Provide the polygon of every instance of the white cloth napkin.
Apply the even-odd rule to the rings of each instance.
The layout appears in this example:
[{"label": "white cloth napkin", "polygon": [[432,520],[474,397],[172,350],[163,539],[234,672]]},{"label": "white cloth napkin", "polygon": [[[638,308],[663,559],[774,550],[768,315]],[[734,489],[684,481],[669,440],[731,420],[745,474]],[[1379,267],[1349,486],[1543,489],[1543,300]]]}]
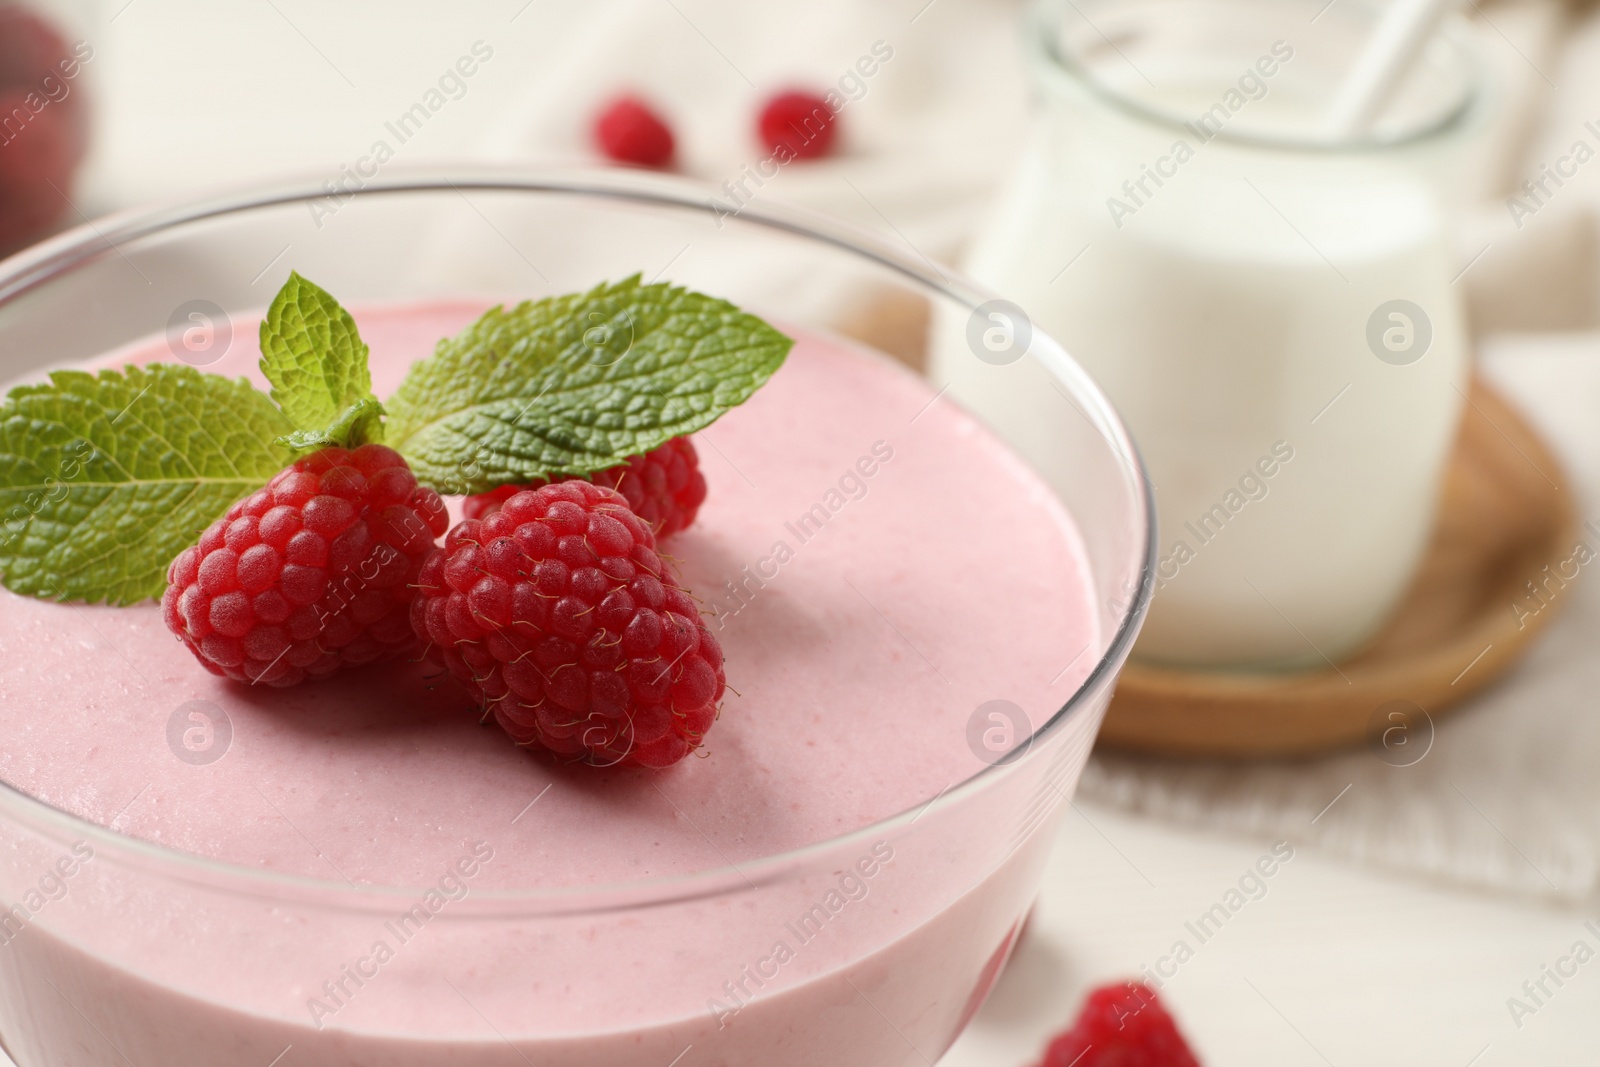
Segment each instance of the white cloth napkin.
[{"label": "white cloth napkin", "polygon": [[[802,3],[751,4],[721,0],[604,0],[595,4],[586,26],[567,41],[562,61],[529,81],[482,148],[491,158],[595,162],[590,132],[593,115],[608,99],[624,91],[636,91],[662,112],[677,136],[677,171],[722,188],[768,157],[755,132],[759,109],[773,94],[791,87],[839,94],[840,147],[829,159],[789,163],[762,186],[744,183],[754,199],[810,208],[881,233],[917,255],[948,261],[954,259],[1020,148],[1027,124],[1026,87],[1018,35],[1021,0],[814,0]],[[745,197],[736,189],[722,198],[735,205]]]}]

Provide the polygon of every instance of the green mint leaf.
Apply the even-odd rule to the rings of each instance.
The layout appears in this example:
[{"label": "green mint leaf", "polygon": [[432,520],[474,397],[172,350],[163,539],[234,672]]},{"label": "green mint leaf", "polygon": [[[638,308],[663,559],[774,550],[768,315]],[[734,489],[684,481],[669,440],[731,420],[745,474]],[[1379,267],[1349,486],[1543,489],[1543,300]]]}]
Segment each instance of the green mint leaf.
[{"label": "green mint leaf", "polygon": [[278,439],[279,443],[299,453],[317,450],[328,446],[356,447],[364,443],[382,440],[382,426],[380,420],[385,410],[382,404],[372,397],[365,397],[348,406],[329,426],[318,429],[299,429]]},{"label": "green mint leaf", "polygon": [[[376,401],[372,393],[367,347],[361,340],[353,318],[329,293],[294,272],[271,303],[260,329],[261,370],[272,385],[271,396],[298,431],[323,431],[327,443],[353,443],[335,438],[331,430],[342,422],[346,431],[356,428],[345,421],[351,407],[364,400]],[[376,421],[362,423],[362,428],[376,432]]]},{"label": "green mint leaf", "polygon": [[432,357],[416,363],[387,405],[387,441],[406,456],[421,481],[444,493],[470,493],[534,478],[592,473],[704,427],[746,399],[778,369],[794,342],[763,321],[721,300],[665,284],[642,285],[638,276],[581,293],[493,309],[456,337],[441,341]]},{"label": "green mint leaf", "polygon": [[186,366],[159,364],[91,374],[79,371],[56,372],[47,383],[15,387],[0,408],[0,581],[14,592],[51,599],[126,604],[161,595],[170,561],[234,502],[261,487],[292,458],[276,439],[293,428],[268,398],[245,381],[204,374]]}]

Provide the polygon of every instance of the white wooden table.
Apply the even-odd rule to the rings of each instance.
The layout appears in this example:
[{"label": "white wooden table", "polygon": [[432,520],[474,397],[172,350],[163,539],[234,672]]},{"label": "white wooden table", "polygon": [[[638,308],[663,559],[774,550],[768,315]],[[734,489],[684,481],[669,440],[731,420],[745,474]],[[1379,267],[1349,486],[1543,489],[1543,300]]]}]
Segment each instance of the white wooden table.
[{"label": "white wooden table", "polygon": [[1600,1062],[1600,956],[1577,969],[1533,1014],[1514,1022],[1506,1000],[1527,997],[1521,988],[1583,940],[1599,953],[1599,905],[1583,910],[1544,907],[1360,870],[1302,849],[1267,882],[1266,895],[1245,905],[1202,945],[1189,929],[1270,848],[1271,842],[1218,838],[1079,804],[1066,818],[1029,934],[990,1000],[940,1067],[1029,1067],[1050,1035],[1069,1024],[1087,989],[1155,965],[1182,938],[1195,950],[1160,992],[1204,1063],[1213,1067],[1489,1067]]}]

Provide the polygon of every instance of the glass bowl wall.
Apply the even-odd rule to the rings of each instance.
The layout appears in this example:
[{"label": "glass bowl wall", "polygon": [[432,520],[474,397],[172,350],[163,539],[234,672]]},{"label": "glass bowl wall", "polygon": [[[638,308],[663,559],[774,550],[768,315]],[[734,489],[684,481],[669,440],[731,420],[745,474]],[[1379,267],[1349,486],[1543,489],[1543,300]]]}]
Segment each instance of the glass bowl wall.
[{"label": "glass bowl wall", "polygon": [[[385,927],[424,899],[429,886],[359,886],[278,875],[179,853],[89,823],[0,785],[0,897],[21,902],[58,863],[73,865],[70,889],[43,908],[0,914],[0,1037],[19,1066],[207,1065],[482,1064],[599,1065],[736,1064],[907,1067],[938,1059],[976,1009],[1001,968],[1034,895],[1055,822],[1071,794],[1149,596],[1152,531],[1146,484],[1131,442],[1099,390],[1049,338],[1036,331],[1013,369],[1050,385],[1047,417],[994,425],[1048,480],[1079,524],[1092,573],[1099,639],[1080,656],[1094,667],[1073,697],[1002,759],[974,758],[970,774],[895,817],[796,851],[659,881],[569,889],[476,891],[431,919],[426,949],[399,953],[369,985],[342,977]],[[930,345],[962,345],[986,295],[920,257],[816,220],[753,204],[735,215],[711,205],[706,190],[673,180],[628,175],[462,171],[383,176],[335,197],[314,183],[98,222],[0,263],[0,376],[10,380],[81,362],[171,329],[250,329],[291,265],[351,304],[462,297],[510,301],[578,290],[639,271],[724,297],[786,325],[858,336],[893,349],[926,328]],[[771,955],[785,928],[838,891],[841,875],[891,854],[883,875],[781,966]],[[373,1009],[317,1020],[307,1006],[331,977],[371,1006],[401,994],[424,1006],[381,1027],[362,1024]],[[533,990],[552,982],[591,992],[584,1009],[559,1020],[540,1015]],[[442,975],[428,961],[441,951],[481,953],[481,965]],[[541,961],[570,961],[554,974]]]}]

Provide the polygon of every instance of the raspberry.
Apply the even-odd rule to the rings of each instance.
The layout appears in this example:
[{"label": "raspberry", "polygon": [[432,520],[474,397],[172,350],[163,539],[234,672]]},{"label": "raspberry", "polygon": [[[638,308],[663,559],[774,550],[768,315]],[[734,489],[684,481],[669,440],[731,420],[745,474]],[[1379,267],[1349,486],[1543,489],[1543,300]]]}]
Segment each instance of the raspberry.
[{"label": "raspberry", "polygon": [[369,443],[353,451],[329,447],[300,459],[251,496],[235,504],[172,562],[161,607],[166,624],[210,671],[243,682],[284,687],[416,648],[408,614],[424,559],[449,523],[443,502],[434,490],[420,486],[401,455],[386,447]]},{"label": "raspberry", "polygon": [[615,100],[600,112],[595,121],[594,133],[596,141],[606,156],[615,162],[663,169],[670,163],[674,153],[674,140],[672,132],[663,119],[638,97],[625,96]]},{"label": "raspberry", "polygon": [[6,121],[0,142],[0,256],[47,234],[68,211],[71,179],[87,148],[88,117],[83,95],[63,72],[79,62],[63,38],[51,26],[24,7],[0,1],[0,117]]},{"label": "raspberry", "polygon": [[700,621],[695,605],[656,555],[654,533],[613,489],[576,479],[515,493],[488,519],[461,521],[424,563],[411,616],[415,631],[439,649],[449,672],[464,684],[517,743],[601,765],[666,767],[695,750],[714,720],[725,686],[721,646]]},{"label": "raspberry", "polygon": [[823,157],[831,152],[836,134],[836,117],[823,98],[807,92],[791,91],[776,95],[764,106],[759,117],[759,131],[762,142],[772,153],[781,155],[786,149],[790,157],[804,160]]},{"label": "raspberry", "polygon": [[72,53],[67,43],[52,25],[20,5],[4,4],[0,6],[0,86],[25,86],[36,89],[42,77],[55,73],[55,63]]},{"label": "raspberry", "polygon": [[[706,496],[706,482],[699,469],[697,453],[688,438],[678,437],[644,454],[628,457],[623,464],[586,476],[585,480],[621,492],[633,512],[650,524],[658,540],[676,533],[690,526]],[[512,495],[526,488],[538,488],[549,483],[541,480],[527,485],[510,485],[467,498],[463,510],[468,519],[483,519],[495,513]]]},{"label": "raspberry", "polygon": [[1106,984],[1092,991],[1073,1026],[1051,1041],[1038,1067],[1199,1067],[1198,1062],[1183,1040],[1172,1017],[1165,1011],[1154,991],[1142,982],[1129,981]]}]

